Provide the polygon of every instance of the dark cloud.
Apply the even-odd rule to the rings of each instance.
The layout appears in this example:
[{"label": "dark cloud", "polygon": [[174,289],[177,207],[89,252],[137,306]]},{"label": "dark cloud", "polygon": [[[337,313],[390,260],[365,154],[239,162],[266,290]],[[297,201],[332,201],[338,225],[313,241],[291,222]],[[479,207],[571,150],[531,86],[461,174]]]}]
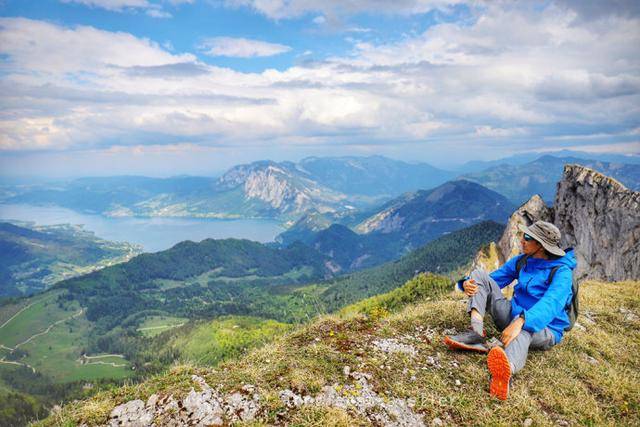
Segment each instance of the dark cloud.
[{"label": "dark cloud", "polygon": [[555,4],[574,10],[579,16],[585,20],[594,20],[611,15],[626,16],[640,16],[640,1],[636,0],[557,0]]},{"label": "dark cloud", "polygon": [[5,106],[9,99],[17,100],[24,107],[31,105],[30,98],[37,98],[40,104],[43,99],[74,103],[106,104],[146,105],[164,103],[177,103],[186,101],[219,104],[231,104],[270,105],[277,102],[271,98],[254,98],[216,94],[170,95],[140,94],[132,94],[116,91],[103,91],[95,89],[80,89],[64,87],[48,84],[37,86],[31,86],[6,82],[0,82],[0,91],[3,95],[2,105]]},{"label": "dark cloud", "polygon": [[585,79],[574,80],[561,77],[548,77],[536,87],[535,93],[538,98],[545,100],[566,100],[583,101],[604,99],[632,95],[636,95],[640,93],[640,79],[625,76],[607,77],[600,75],[592,75]]}]

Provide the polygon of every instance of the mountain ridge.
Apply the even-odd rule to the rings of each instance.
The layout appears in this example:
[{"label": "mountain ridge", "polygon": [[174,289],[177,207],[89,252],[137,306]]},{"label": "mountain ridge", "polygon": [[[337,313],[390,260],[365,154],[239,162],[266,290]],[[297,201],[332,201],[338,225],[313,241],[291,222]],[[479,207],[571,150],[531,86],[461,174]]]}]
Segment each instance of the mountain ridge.
[{"label": "mountain ridge", "polygon": [[[267,160],[233,166],[218,178],[184,176],[169,178],[154,178],[134,176],[80,178],[70,181],[60,181],[48,184],[18,185],[2,189],[2,202],[9,203],[53,204],[85,212],[114,216],[225,218],[274,218],[287,222],[296,220],[307,211],[340,215],[356,208],[369,208],[408,188],[415,189],[434,186],[444,181],[448,172],[433,167],[425,163],[414,165],[380,156],[343,158],[337,157],[304,159],[298,164],[289,161],[279,162]],[[391,176],[381,175],[375,171],[363,171],[362,165],[373,161],[377,167],[386,170]],[[348,187],[354,176],[359,176],[359,186]],[[315,169],[316,176],[305,170],[303,164],[309,169]],[[348,178],[340,180],[335,177],[343,175]]]}]

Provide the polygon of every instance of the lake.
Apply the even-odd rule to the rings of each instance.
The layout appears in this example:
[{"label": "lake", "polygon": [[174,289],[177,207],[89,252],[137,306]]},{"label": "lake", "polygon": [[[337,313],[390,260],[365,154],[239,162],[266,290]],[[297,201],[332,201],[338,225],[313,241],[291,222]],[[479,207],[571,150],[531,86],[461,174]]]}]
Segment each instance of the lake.
[{"label": "lake", "polygon": [[271,242],[277,235],[285,230],[279,222],[270,220],[228,220],[185,218],[154,218],[126,217],[112,218],[99,215],[85,214],[59,207],[51,206],[37,206],[22,204],[0,204],[0,220],[11,220],[32,221],[39,225],[50,225],[67,223],[72,224],[82,224],[86,230],[92,231],[100,238],[115,241],[124,241],[141,245],[145,252],[154,252],[167,249],[179,242],[186,240],[198,242],[207,238],[223,239],[232,237],[248,239],[260,242]]}]

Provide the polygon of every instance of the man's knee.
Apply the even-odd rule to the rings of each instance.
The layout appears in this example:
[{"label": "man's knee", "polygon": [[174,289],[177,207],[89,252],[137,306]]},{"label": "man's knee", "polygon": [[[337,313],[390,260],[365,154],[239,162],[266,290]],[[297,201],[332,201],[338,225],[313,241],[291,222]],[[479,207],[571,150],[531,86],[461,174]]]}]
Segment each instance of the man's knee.
[{"label": "man's knee", "polygon": [[481,285],[487,287],[487,289],[491,289],[491,283],[492,279],[486,271],[482,269],[476,269],[471,272],[470,277],[472,279],[477,283],[475,284]]},{"label": "man's knee", "polygon": [[556,344],[555,337],[548,327],[540,331],[533,334],[530,345],[530,350],[536,350],[545,351],[550,349]]}]

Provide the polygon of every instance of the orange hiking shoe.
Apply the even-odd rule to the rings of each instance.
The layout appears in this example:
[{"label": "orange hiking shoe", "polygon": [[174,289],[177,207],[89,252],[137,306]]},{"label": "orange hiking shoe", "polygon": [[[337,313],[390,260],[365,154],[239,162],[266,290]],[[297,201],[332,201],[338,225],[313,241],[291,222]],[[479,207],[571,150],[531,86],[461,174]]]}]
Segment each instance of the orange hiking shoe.
[{"label": "orange hiking shoe", "polygon": [[478,334],[471,329],[468,330],[457,335],[449,336],[445,336],[444,343],[452,350],[463,350],[474,351],[483,353],[487,353],[489,349],[486,345],[486,338]]},{"label": "orange hiking shoe", "polygon": [[502,347],[494,347],[489,352],[487,360],[488,368],[491,374],[490,390],[490,394],[501,400],[506,400],[508,396],[511,376],[511,367],[505,351]]}]

